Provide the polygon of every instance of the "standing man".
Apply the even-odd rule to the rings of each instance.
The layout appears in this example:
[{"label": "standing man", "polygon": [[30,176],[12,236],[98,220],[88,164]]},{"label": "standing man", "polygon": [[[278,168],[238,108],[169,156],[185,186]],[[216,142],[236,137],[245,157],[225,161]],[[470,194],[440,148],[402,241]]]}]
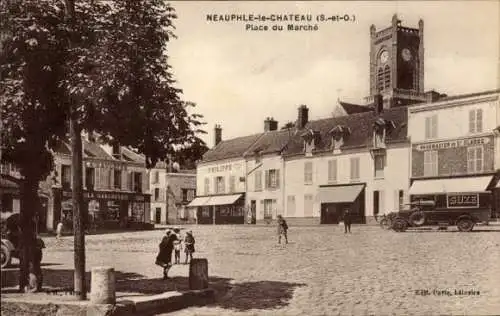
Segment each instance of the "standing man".
[{"label": "standing man", "polygon": [[288,227],[286,222],[281,215],[278,215],[277,218],[277,224],[278,244],[281,244],[281,238],[283,235],[285,239],[285,243],[288,244],[287,235],[287,233]]},{"label": "standing man", "polygon": [[345,230],[345,234],[349,233],[347,232],[351,233],[351,227],[352,217],[349,209],[345,209],[344,212],[343,218]]}]

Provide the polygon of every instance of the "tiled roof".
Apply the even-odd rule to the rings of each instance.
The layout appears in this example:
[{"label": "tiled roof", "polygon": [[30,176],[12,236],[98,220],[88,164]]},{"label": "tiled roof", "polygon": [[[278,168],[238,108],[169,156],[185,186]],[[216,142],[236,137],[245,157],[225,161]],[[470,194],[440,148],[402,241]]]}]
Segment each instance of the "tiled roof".
[{"label": "tiled roof", "polygon": [[[317,151],[329,151],[331,147],[332,139],[328,134],[331,129],[338,125],[344,126],[350,128],[350,135],[344,142],[344,147],[366,146],[372,141],[372,125],[380,116],[386,120],[390,120],[394,122],[396,128],[386,136],[386,143],[402,141],[406,140],[407,136],[407,107],[398,107],[390,109],[385,109],[379,117],[374,111],[359,113],[338,117],[317,120],[308,122],[305,129],[311,129],[315,131],[319,131],[321,137],[319,143],[315,145]],[[298,131],[289,143],[284,153],[286,156],[299,154],[303,153],[303,140],[301,136],[302,131]]]},{"label": "tiled roof", "polygon": [[20,189],[20,181],[10,176],[4,175],[0,175],[0,187],[4,189]]},{"label": "tiled roof", "polygon": [[122,153],[122,157],[127,160],[133,162],[141,163],[145,163],[145,159],[144,155],[133,152],[131,149],[125,147],[121,147]]},{"label": "tiled roof", "polygon": [[271,131],[265,132],[254,144],[249,147],[244,156],[249,156],[254,155],[257,151],[261,154],[278,153],[282,151],[290,139],[292,138],[295,131],[295,127],[290,129]]},{"label": "tiled roof", "polygon": [[218,160],[234,158],[238,157],[242,157],[249,147],[257,141],[264,133],[260,133],[258,134],[235,138],[234,139],[226,140],[221,141],[217,146],[211,149],[204,154],[201,162],[208,162]]},{"label": "tiled roof", "polygon": [[88,140],[83,139],[82,142],[83,142],[84,156],[85,157],[93,157],[103,159],[112,159],[112,157],[103,149],[97,144],[92,142],[86,141]]},{"label": "tiled roof", "polygon": [[366,106],[350,103],[339,101],[339,103],[348,115],[352,114],[357,113],[367,112],[372,110],[372,108],[368,106]]},{"label": "tiled roof", "polygon": [[491,94],[496,93],[500,93],[500,89],[495,89],[497,90],[491,90],[473,93],[457,95],[453,95],[439,98],[437,101],[439,102],[442,101],[446,101],[458,99],[471,97],[475,97],[483,95]]}]

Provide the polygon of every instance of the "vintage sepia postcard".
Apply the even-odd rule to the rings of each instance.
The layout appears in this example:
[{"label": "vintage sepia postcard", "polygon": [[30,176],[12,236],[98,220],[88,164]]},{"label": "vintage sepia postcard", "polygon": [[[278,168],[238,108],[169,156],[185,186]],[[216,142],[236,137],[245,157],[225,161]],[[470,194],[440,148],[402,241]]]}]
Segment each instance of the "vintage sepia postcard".
[{"label": "vintage sepia postcard", "polygon": [[2,266],[1,315],[301,315],[499,315],[500,306],[500,1],[268,1],[46,0],[28,1],[8,0],[0,5],[0,62]]}]

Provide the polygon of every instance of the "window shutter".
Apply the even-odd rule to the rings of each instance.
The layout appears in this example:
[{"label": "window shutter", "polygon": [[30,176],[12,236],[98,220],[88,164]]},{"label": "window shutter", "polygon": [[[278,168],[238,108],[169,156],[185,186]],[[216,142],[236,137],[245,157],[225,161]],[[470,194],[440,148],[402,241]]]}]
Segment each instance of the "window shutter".
[{"label": "window shutter", "polygon": [[278,169],[277,168],[275,172],[276,178],[276,188],[280,188],[280,170]]},{"label": "window shutter", "polygon": [[265,187],[266,189],[270,187],[270,181],[269,174],[269,170],[265,170]]},{"label": "window shutter", "polygon": [[475,133],[475,128],[476,114],[475,110],[470,110],[469,113],[469,133]]},{"label": "window shutter", "polygon": [[146,172],[142,172],[144,173],[141,173],[142,184],[142,192],[144,193],[149,191],[149,177],[145,176],[148,174]]},{"label": "window shutter", "polygon": [[264,200],[260,200],[260,208],[259,213],[261,216],[259,217],[264,218],[264,213],[265,205]]},{"label": "window shutter", "polygon": [[483,148],[481,147],[477,147],[476,150],[476,172],[482,171],[483,167]]},{"label": "window shutter", "polygon": [[127,172],[124,168],[121,173],[121,189],[124,190],[128,190],[129,186],[128,181],[128,170]]},{"label": "window shutter", "polygon": [[108,188],[111,189],[114,187],[114,169],[108,169]]},{"label": "window shutter", "polygon": [[217,193],[215,194],[219,193],[219,190],[217,181],[217,177],[214,177],[214,193]]},{"label": "window shutter", "polygon": [[483,121],[482,109],[478,109],[476,115],[476,132],[481,133],[483,129],[482,128],[482,119]]},{"label": "window shutter", "polygon": [[379,214],[384,214],[388,211],[385,210],[385,191],[381,190],[379,192]]},{"label": "window shutter", "polygon": [[226,178],[222,177],[222,182],[221,180],[222,184],[222,192],[220,193],[225,193],[226,192],[225,189],[225,179]]},{"label": "window shutter", "polygon": [[133,174],[135,173],[131,172],[128,172],[128,189],[129,191],[133,191]]}]

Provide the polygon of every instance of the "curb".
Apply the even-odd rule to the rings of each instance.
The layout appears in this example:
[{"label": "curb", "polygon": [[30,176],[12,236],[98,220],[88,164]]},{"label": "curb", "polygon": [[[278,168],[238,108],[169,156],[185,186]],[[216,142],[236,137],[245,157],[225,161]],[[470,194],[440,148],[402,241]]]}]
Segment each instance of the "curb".
[{"label": "curb", "polygon": [[215,291],[211,288],[200,290],[194,290],[187,292],[166,292],[161,294],[150,296],[134,296],[118,298],[116,304],[94,304],[87,301],[71,301],[59,299],[44,300],[26,297],[10,298],[2,297],[1,304],[1,315],[16,315],[65,316],[121,316],[144,315],[152,315],[156,312],[166,313],[193,306],[200,306],[209,304],[215,301]]}]

